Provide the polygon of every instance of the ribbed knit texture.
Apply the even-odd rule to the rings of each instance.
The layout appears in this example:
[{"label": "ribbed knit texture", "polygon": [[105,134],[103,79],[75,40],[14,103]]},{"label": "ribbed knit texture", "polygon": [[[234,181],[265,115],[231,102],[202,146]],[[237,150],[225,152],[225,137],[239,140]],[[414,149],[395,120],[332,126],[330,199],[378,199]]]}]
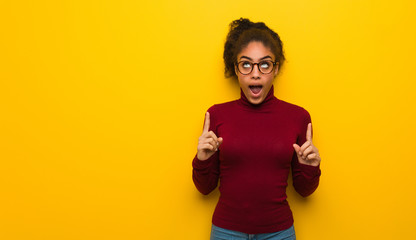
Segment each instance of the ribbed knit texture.
[{"label": "ribbed knit texture", "polygon": [[208,194],[216,188],[219,183],[220,198],[216,207],[212,220],[215,225],[223,228],[253,234],[275,232],[289,228],[293,223],[293,216],[287,201],[286,190],[289,173],[292,168],[293,184],[297,192],[305,197],[314,192],[318,185],[321,173],[320,168],[299,163],[292,144],[297,143],[300,147],[306,140],[307,125],[311,121],[309,113],[304,109],[276,98],[274,94],[274,87],[272,87],[262,104],[254,105],[249,102],[241,90],[241,99],[225,103],[215,105],[208,109],[210,116],[210,128],[217,136],[223,138],[223,142],[218,151],[206,161],[201,161],[195,156],[192,163],[193,167],[193,180],[197,189],[204,194]]}]

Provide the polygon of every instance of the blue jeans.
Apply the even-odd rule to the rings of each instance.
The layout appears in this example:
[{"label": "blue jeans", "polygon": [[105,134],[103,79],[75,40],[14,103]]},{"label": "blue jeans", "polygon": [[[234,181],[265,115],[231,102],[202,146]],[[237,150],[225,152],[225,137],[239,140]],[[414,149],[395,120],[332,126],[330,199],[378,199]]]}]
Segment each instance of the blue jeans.
[{"label": "blue jeans", "polygon": [[241,232],[230,230],[225,229],[212,225],[211,233],[211,237],[210,240],[296,240],[295,231],[294,232],[294,227],[293,225],[289,228],[288,229],[272,233],[252,234],[248,234]]}]

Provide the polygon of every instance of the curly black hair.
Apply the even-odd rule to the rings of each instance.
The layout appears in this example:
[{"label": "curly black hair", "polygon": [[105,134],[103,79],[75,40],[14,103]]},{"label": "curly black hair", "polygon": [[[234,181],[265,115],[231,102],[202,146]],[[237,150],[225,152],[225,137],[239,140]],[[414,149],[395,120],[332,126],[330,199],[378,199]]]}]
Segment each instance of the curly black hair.
[{"label": "curly black hair", "polygon": [[230,29],[225,42],[223,57],[225,65],[225,77],[238,78],[234,70],[234,65],[236,62],[237,55],[241,52],[241,50],[247,46],[250,42],[255,41],[262,42],[265,47],[269,48],[274,55],[280,69],[285,59],[283,51],[283,45],[278,34],[265,25],[265,23],[261,22],[257,22],[255,23],[246,18],[241,18],[230,23]]}]

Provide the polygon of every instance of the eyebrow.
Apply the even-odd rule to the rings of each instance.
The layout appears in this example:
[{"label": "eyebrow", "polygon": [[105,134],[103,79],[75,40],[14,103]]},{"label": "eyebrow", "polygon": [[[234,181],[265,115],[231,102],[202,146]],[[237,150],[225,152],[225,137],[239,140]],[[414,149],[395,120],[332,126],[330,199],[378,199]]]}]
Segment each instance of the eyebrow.
[{"label": "eyebrow", "polygon": [[[272,59],[272,57],[268,55],[266,56],[261,58],[258,60],[262,60],[268,58]],[[243,58],[247,58],[247,59],[252,61],[253,59],[249,57],[245,56],[241,56],[240,59]]]}]

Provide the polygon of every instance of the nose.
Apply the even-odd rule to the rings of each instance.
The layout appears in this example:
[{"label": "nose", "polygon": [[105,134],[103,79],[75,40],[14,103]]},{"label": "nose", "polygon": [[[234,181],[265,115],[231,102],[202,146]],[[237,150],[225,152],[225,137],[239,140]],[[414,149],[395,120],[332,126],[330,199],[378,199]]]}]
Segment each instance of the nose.
[{"label": "nose", "polygon": [[253,68],[251,73],[251,77],[254,79],[259,79],[261,74],[261,72],[259,70],[258,64],[257,62],[254,66],[253,64]]}]

